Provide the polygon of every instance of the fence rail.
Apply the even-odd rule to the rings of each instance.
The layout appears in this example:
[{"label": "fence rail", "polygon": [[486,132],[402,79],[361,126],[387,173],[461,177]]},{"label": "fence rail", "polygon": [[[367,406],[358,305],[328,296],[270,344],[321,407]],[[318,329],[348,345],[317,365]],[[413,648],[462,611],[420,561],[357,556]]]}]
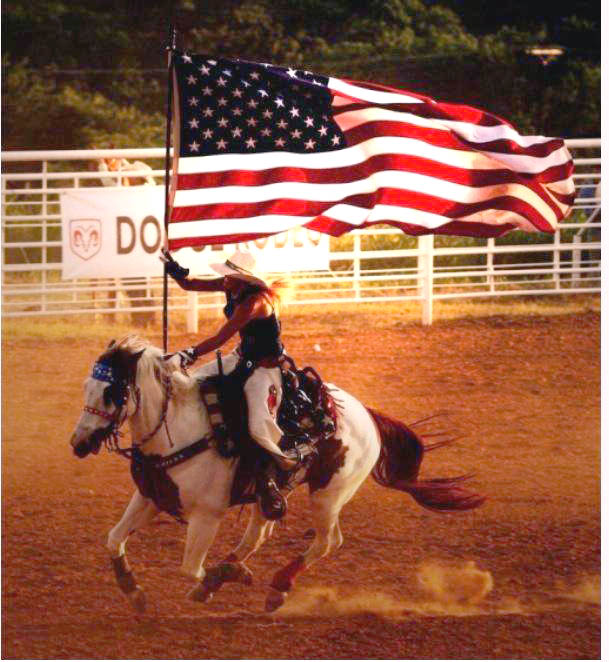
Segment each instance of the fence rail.
[{"label": "fence rail", "polygon": [[[347,237],[331,240],[330,269],[326,272],[301,272],[295,275],[296,304],[317,304],[412,300],[421,302],[423,324],[433,323],[433,301],[459,298],[589,293],[600,292],[601,250],[600,139],[566,140],[575,158],[576,199],[572,213],[553,235],[531,236],[525,244],[521,233],[512,233],[514,243],[505,243],[512,238],[457,241],[431,235],[407,238],[397,229],[379,228],[352,231]],[[161,186],[165,171],[159,168],[166,152],[163,148],[145,149],[2,152],[2,316],[6,318],[48,315],[105,315],[130,314],[135,322],[151,323],[162,307],[162,278],[61,280],[61,215],[59,193],[77,188],[104,185],[121,186],[124,173],[91,171],[91,165],[103,158],[137,158],[153,167],[152,171],[129,172],[129,176],[152,175]],[[185,292],[170,286],[169,310],[185,312],[189,332],[197,329],[199,310],[217,309],[223,304],[217,294]]]}]

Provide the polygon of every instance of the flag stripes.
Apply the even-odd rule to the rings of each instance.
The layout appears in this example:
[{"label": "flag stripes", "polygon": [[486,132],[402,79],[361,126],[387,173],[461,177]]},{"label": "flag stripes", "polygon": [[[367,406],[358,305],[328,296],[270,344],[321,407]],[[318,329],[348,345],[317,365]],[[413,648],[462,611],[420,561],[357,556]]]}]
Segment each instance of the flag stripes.
[{"label": "flag stripes", "polygon": [[[496,237],[511,229],[552,232],[573,204],[572,159],[561,139],[520,135],[502,119],[474,108],[440,103],[425,97],[374,84],[319,77],[310,73],[230,60],[209,60],[193,55],[191,61],[176,69],[181,123],[190,123],[189,143],[180,144],[169,232],[169,248],[246,240],[278,233],[300,224],[335,236],[354,228],[385,222],[414,235],[427,232]],[[185,95],[200,78],[201,92],[189,97]],[[258,147],[259,140],[274,141],[277,149]],[[239,119],[243,108],[248,107],[246,121]],[[205,143],[206,155],[198,155]]]}]

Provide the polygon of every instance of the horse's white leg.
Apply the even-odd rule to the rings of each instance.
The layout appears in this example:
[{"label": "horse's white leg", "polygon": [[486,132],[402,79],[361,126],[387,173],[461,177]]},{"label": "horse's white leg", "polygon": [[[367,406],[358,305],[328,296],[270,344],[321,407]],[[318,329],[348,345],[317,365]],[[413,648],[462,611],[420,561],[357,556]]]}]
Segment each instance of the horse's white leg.
[{"label": "horse's white leg", "polygon": [[266,601],[266,611],[273,611],[279,608],[285,601],[289,592],[292,588],[297,575],[304,571],[321,558],[338,549],[343,544],[343,537],[339,523],[339,515],[342,508],[353,496],[368,474],[368,466],[366,470],[350,476],[341,476],[337,475],[328,488],[322,489],[314,493],[311,497],[311,502],[314,524],[315,536],[309,548],[304,554],[297,557],[281,569],[274,575]]},{"label": "horse's white leg", "polygon": [[274,523],[265,519],[260,512],[258,506],[254,504],[250,511],[250,519],[245,534],[237,547],[223,561],[207,570],[200,585],[191,592],[190,597],[198,601],[209,601],[225,582],[235,582],[247,585],[251,585],[253,581],[253,575],[243,561],[256,551],[271,535]]},{"label": "horse's white leg", "polygon": [[267,520],[262,514],[258,505],[254,503],[250,509],[250,517],[247,528],[243,537],[238,545],[229,556],[226,560],[236,562],[243,562],[259,549],[262,544],[271,537],[274,525],[274,522]]},{"label": "horse's white leg", "polygon": [[188,593],[188,597],[196,601],[207,601],[211,596],[211,592],[206,584],[206,575],[203,566],[207,553],[217,533],[222,516],[208,512],[194,512],[189,519],[186,543],[181,569],[182,573],[197,580],[196,586]]},{"label": "horse's white leg", "polygon": [[206,600],[208,600],[221,588],[224,583],[233,582],[249,585],[253,584],[253,575],[249,568],[243,562],[252,555],[272,534],[274,522],[265,519],[256,503],[250,509],[250,517],[247,528],[239,544],[224,560],[214,567],[207,569],[203,583],[206,589]]},{"label": "horse's white leg", "polygon": [[136,490],[120,520],[108,534],[107,547],[110,553],[115,576],[120,589],[127,597],[136,610],[145,611],[145,595],[140,587],[136,582],[132,572],[127,562],[125,551],[126,542],[130,534],[150,522],[158,512],[156,506],[149,500],[145,498]]}]

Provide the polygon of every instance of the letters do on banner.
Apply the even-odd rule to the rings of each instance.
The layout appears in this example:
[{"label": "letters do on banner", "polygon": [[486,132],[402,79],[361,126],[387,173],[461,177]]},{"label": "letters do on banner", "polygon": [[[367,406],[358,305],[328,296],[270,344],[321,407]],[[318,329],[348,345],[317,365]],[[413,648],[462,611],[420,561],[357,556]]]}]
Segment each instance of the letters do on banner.
[{"label": "letters do on banner", "polygon": [[[164,213],[164,188],[154,187],[77,190],[61,194],[62,225],[62,275],[63,279],[159,276],[164,272],[158,254],[164,243],[163,217]],[[207,265],[230,257],[237,247],[255,254],[261,272],[281,272],[329,270],[329,236],[300,227],[296,227],[287,232],[234,245],[219,245],[181,249],[175,252],[176,259],[196,275],[214,274]]]}]

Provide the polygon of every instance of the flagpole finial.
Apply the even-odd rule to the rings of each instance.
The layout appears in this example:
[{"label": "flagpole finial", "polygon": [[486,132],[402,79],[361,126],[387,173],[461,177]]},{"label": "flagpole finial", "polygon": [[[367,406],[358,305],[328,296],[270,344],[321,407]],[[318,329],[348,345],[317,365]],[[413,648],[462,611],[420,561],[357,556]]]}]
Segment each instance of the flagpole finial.
[{"label": "flagpole finial", "polygon": [[175,51],[177,47],[177,30],[173,24],[170,24],[168,30],[168,35],[166,47],[166,51]]}]

